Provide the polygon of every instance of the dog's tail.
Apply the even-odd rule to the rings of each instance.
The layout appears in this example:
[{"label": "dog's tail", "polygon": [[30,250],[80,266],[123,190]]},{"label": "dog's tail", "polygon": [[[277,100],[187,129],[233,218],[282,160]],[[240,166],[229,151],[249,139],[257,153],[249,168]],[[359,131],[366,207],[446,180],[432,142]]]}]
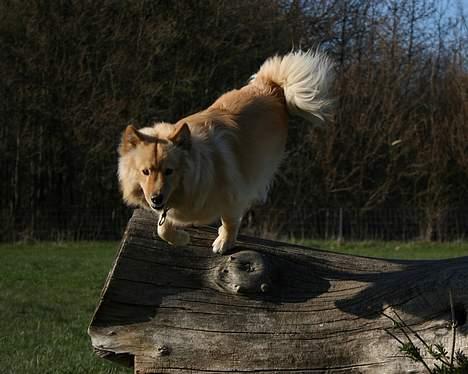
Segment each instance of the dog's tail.
[{"label": "dog's tail", "polygon": [[309,50],[306,52],[298,51],[292,52],[284,56],[275,56],[268,59],[262,65],[257,73],[252,78],[251,83],[261,86],[280,86],[283,90],[286,103],[289,112],[300,116],[310,121],[318,118],[323,120],[330,106],[331,101],[328,97],[330,86],[333,79],[333,64],[329,58],[323,54]]}]

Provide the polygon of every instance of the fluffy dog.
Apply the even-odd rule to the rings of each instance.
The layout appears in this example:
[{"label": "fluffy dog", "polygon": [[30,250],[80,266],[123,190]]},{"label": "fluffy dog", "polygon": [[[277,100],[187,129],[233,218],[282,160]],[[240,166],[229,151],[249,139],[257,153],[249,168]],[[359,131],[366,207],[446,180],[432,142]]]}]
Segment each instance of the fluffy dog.
[{"label": "fluffy dog", "polygon": [[288,114],[296,114],[308,120],[323,119],[323,114],[328,105],[327,94],[331,79],[332,64],[327,57],[319,53],[298,51],[282,56],[276,56],[266,60],[259,70],[243,88],[225,93],[207,109],[182,119],[175,124],[159,123],[138,130],[130,125],[125,130],[119,150],[120,155],[118,173],[123,199],[127,204],[153,210],[159,213],[158,235],[164,240],[175,245],[186,245],[189,241],[189,235],[180,228],[188,224],[206,224],[220,218],[222,223],[218,231],[219,235],[212,245],[214,253],[224,253],[235,244],[242,216],[254,201],[261,201],[265,199],[269,186],[282,160],[286,143]]}]

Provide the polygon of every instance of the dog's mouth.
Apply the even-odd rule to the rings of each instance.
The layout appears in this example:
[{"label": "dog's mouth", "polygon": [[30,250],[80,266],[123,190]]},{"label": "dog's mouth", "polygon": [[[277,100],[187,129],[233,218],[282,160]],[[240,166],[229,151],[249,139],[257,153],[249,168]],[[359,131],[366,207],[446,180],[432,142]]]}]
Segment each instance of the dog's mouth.
[{"label": "dog's mouth", "polygon": [[164,209],[166,205],[167,201],[166,200],[162,194],[156,194],[147,199],[148,204],[150,207],[150,208],[156,211],[160,211]]}]

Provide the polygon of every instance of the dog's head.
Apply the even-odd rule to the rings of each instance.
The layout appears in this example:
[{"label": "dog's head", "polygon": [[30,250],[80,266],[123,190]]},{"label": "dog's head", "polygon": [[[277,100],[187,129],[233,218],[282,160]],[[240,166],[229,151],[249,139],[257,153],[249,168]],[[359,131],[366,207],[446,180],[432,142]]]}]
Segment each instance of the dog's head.
[{"label": "dog's head", "polygon": [[179,125],[159,124],[152,128],[138,130],[132,125],[128,126],[124,132],[119,150],[120,157],[119,164],[119,178],[124,200],[131,205],[137,205],[155,210],[161,210],[167,207],[174,192],[181,183],[183,178],[186,155],[191,146],[191,135],[189,127],[185,122]]}]

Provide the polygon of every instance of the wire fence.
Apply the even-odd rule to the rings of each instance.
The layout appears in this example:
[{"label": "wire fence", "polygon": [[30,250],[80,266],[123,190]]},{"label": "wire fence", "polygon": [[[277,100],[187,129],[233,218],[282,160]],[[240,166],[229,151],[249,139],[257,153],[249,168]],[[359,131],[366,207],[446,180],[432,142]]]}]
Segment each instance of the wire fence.
[{"label": "wire fence", "polygon": [[[254,235],[266,234],[273,237],[277,234],[297,239],[346,240],[397,240],[401,241],[418,240],[438,240],[442,241],[457,240],[463,240],[468,237],[468,209],[450,209],[430,214],[427,210],[410,208],[380,209],[369,211],[346,208],[324,208],[326,209],[306,210],[296,209],[289,211],[262,211],[254,213],[254,217],[247,216],[247,229]],[[268,218],[259,219],[255,216]]]},{"label": "wire fence", "polygon": [[[244,217],[241,233],[272,238],[284,238],[328,240],[397,240],[405,241],[425,239],[446,241],[451,240],[463,240],[468,238],[468,209],[449,209],[429,217],[426,211],[419,209],[383,209],[364,212],[358,209],[336,208],[309,210],[294,209],[289,211],[268,209],[265,207],[249,211]],[[74,209],[37,214],[33,215],[27,212],[17,212],[14,217],[3,214],[0,218],[0,241],[55,240],[120,240],[132,211],[128,209],[108,208],[110,209]]]},{"label": "wire fence", "polygon": [[71,208],[66,210],[41,212],[32,213],[25,211],[16,213],[10,216],[2,215],[0,221],[0,241],[14,241],[47,240],[55,241],[68,240],[74,241],[85,240],[120,240],[122,236],[133,210],[112,208],[90,209]]}]

